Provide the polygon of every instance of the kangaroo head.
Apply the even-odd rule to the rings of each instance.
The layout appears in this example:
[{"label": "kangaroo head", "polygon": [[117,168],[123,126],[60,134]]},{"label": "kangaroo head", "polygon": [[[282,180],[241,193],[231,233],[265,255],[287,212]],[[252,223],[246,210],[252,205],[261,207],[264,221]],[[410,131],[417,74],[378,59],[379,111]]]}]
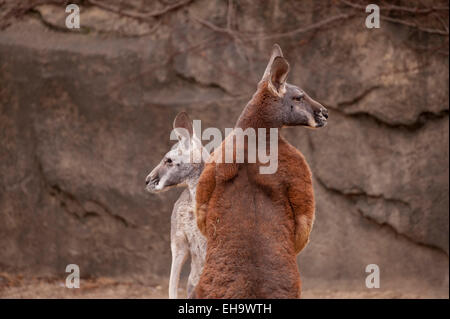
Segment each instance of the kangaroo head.
[{"label": "kangaroo head", "polygon": [[262,96],[262,100],[266,108],[270,108],[270,115],[276,122],[277,126],[305,126],[313,128],[318,128],[326,125],[328,116],[328,110],[312,98],[299,87],[286,82],[290,67],[279,46],[275,44],[272,50],[272,54],[263,76],[259,84],[258,89],[259,96]]},{"label": "kangaroo head", "polygon": [[195,135],[193,130],[192,123],[188,116],[185,112],[181,112],[176,117],[173,124],[173,129],[172,133],[177,137],[178,141],[169,152],[166,153],[160,162],[151,172],[146,178],[146,190],[153,193],[164,191],[172,187],[179,186],[187,186],[191,180],[198,179],[204,166],[203,160],[209,155],[205,155],[206,149],[202,146],[201,142]]}]

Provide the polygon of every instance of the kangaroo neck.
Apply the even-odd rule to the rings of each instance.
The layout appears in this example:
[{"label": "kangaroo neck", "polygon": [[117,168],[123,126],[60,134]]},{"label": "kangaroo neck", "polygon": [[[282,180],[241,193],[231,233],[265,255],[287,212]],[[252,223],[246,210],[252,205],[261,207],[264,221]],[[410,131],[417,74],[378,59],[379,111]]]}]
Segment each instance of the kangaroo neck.
[{"label": "kangaroo neck", "polygon": [[281,129],[282,125],[282,121],[280,117],[280,114],[277,109],[279,102],[273,95],[265,85],[262,85],[253,96],[251,100],[247,104],[236,123],[235,128],[241,128],[244,130],[248,128],[258,129],[259,128],[267,128],[265,129],[276,128]]},{"label": "kangaroo neck", "polygon": [[190,195],[192,201],[194,201],[196,196],[196,190],[198,182],[198,178],[196,179],[191,179],[187,182],[188,188]]},{"label": "kangaroo neck", "polygon": [[204,167],[204,163],[199,164],[202,165],[196,170],[195,170],[193,174],[188,178],[186,182],[191,198],[192,201],[195,201],[196,191],[199,179]]}]

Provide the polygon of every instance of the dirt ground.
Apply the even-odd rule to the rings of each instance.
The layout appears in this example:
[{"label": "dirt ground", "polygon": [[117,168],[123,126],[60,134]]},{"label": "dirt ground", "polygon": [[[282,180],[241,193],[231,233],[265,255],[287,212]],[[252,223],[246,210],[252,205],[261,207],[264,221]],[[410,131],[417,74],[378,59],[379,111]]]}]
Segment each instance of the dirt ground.
[{"label": "dirt ground", "polygon": [[[123,298],[140,299],[157,299],[168,298],[168,279],[161,280],[161,283],[152,285],[141,283],[134,281],[119,281],[109,278],[81,279],[79,289],[69,289],[65,287],[64,279],[50,279],[40,278],[26,279],[20,276],[11,276],[4,274],[0,274],[0,299],[22,299],[20,298],[30,299],[51,298],[49,299],[68,298],[109,299]],[[438,293],[434,292],[422,293],[412,292],[406,293],[403,291],[381,289],[349,290],[327,289],[319,286],[314,289],[304,289],[302,293],[302,298],[307,299],[358,299],[362,298],[391,299],[445,298],[448,298],[448,291]],[[186,292],[184,288],[179,288],[179,298],[185,298]]]}]

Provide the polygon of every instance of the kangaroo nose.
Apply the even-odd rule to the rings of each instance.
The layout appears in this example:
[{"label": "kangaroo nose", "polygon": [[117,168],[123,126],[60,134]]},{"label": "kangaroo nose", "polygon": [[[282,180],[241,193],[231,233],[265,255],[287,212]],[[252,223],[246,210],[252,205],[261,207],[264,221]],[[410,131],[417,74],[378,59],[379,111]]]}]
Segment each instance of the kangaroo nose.
[{"label": "kangaroo nose", "polygon": [[151,183],[156,183],[156,185],[159,181],[159,177],[157,173],[153,173],[155,174],[150,174],[146,177],[145,182],[146,186],[147,185]]},{"label": "kangaroo nose", "polygon": [[322,108],[321,113],[322,111],[323,116],[327,119],[328,119],[328,110],[326,108]]},{"label": "kangaroo nose", "polygon": [[146,177],[145,182],[145,184],[148,185],[152,179],[152,177],[150,174]]}]

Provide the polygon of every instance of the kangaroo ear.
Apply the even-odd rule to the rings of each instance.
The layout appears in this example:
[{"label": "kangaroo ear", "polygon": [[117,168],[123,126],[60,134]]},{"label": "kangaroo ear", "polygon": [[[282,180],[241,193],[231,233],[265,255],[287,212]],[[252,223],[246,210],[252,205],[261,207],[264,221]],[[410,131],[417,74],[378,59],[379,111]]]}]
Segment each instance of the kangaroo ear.
[{"label": "kangaroo ear", "polygon": [[182,146],[188,149],[190,144],[191,138],[193,134],[193,130],[192,123],[189,117],[186,112],[180,112],[176,117],[173,124],[174,132],[176,137],[180,142]]},{"label": "kangaroo ear", "polygon": [[180,112],[175,118],[175,119],[173,123],[173,127],[176,132],[180,132],[184,130],[178,130],[180,129],[184,129],[191,137],[193,134],[193,129],[192,122],[186,112]]},{"label": "kangaroo ear", "polygon": [[276,95],[280,96],[285,93],[285,85],[287,76],[290,68],[288,63],[284,57],[276,57],[271,65],[269,81],[269,87]]},{"label": "kangaroo ear", "polygon": [[271,56],[267,65],[263,76],[260,82],[269,80],[270,76],[270,71],[274,60],[278,57],[283,57],[283,54],[281,49],[279,45],[278,44],[274,44],[272,48],[272,51]]}]

